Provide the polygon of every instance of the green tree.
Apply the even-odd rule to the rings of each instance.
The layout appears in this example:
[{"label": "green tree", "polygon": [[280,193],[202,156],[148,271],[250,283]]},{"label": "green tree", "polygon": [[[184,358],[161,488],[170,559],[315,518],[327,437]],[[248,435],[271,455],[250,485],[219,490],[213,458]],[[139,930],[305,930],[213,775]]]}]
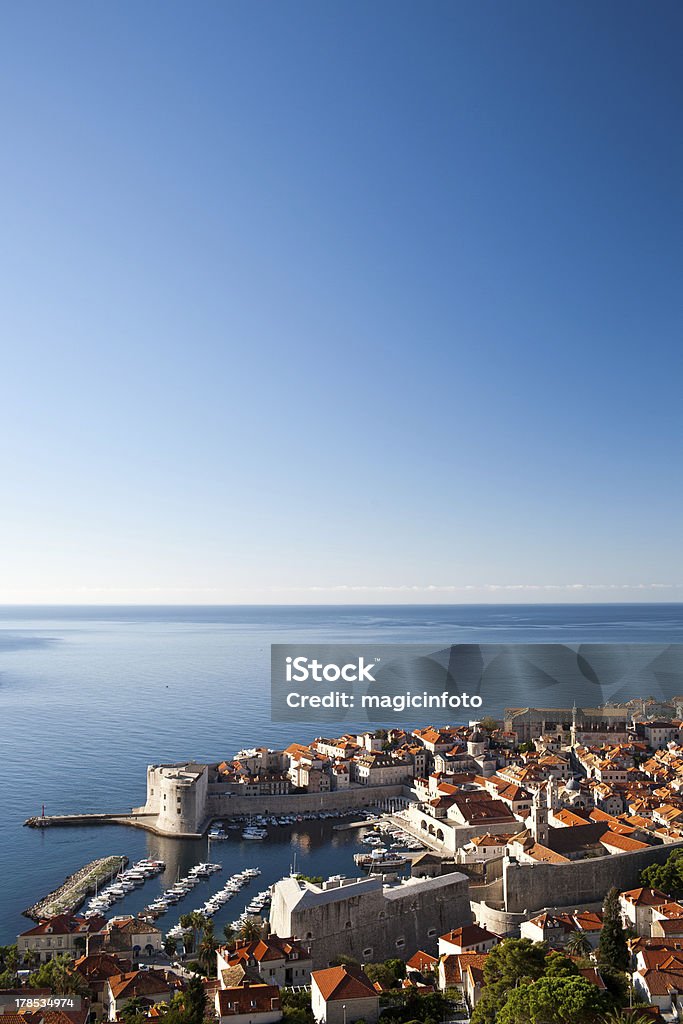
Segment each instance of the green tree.
[{"label": "green tree", "polygon": [[574,1024],[594,1024],[598,1016],[609,1010],[609,998],[591,982],[579,975],[571,977],[544,977],[511,990],[496,1019],[498,1024],[566,1024],[570,1021]]},{"label": "green tree", "polygon": [[303,991],[296,992],[285,990],[281,990],[281,1004],[283,1012],[283,1021],[287,1024],[314,1024],[314,1019],[311,1006],[310,993]]},{"label": "green tree", "polygon": [[546,970],[547,947],[545,943],[536,943],[526,939],[506,939],[491,950],[484,966],[484,986],[482,995],[473,1010],[471,1018],[472,1024],[495,1024],[498,1013],[506,1001],[509,990],[522,983],[532,982],[540,978]]},{"label": "green tree", "polygon": [[19,965],[18,947],[16,943],[10,945],[0,946],[0,970],[16,971]]},{"label": "green tree", "polygon": [[637,1009],[628,1009],[624,1008],[610,1011],[600,1018],[600,1024],[647,1024],[652,1019]]},{"label": "green tree", "polygon": [[184,931],[190,933],[190,951],[194,952],[197,950],[198,936],[202,933],[208,918],[197,910],[187,914],[181,915],[179,923]]},{"label": "green tree", "polygon": [[487,733],[491,733],[500,727],[500,723],[495,719],[491,716],[486,716],[478,723]]},{"label": "green tree", "polygon": [[135,997],[128,1002],[121,1010],[119,1016],[120,1020],[128,1024],[140,1024],[147,1021],[148,1004],[139,997]]},{"label": "green tree", "polygon": [[64,991],[63,987],[66,983],[66,979],[70,962],[70,958],[65,954],[61,954],[40,965],[36,973],[36,980],[50,988],[56,993]]},{"label": "green tree", "polygon": [[219,943],[214,933],[214,927],[213,922],[209,919],[204,926],[198,952],[198,962],[203,972],[206,977],[215,977],[217,969],[216,953]]},{"label": "green tree", "polygon": [[367,976],[373,984],[377,982],[385,989],[390,989],[395,988],[399,984],[393,970],[385,963],[371,963],[365,965],[364,969]]},{"label": "green tree", "polygon": [[578,975],[579,971],[577,965],[570,957],[558,952],[550,952],[546,958],[545,977],[569,977]]},{"label": "green tree", "polygon": [[356,959],[350,956],[343,954],[338,954],[333,960],[331,966],[347,966],[359,968],[361,963]]},{"label": "green tree", "polygon": [[177,939],[173,936],[167,936],[164,941],[164,949],[166,953],[169,957],[173,957],[177,950]]},{"label": "green tree", "polygon": [[403,960],[396,958],[390,958],[385,961],[385,965],[392,971],[396,979],[401,980],[406,977],[406,965]]},{"label": "green tree", "polygon": [[253,941],[261,938],[261,925],[256,918],[251,917],[247,917],[243,922],[239,930],[239,937],[248,941]]},{"label": "green tree", "polygon": [[207,998],[202,979],[195,977],[189,980],[188,986],[184,995],[184,1012],[185,1014],[183,1024],[203,1024],[206,1008]]},{"label": "green tree", "polygon": [[226,923],[223,927],[223,937],[226,943],[229,945],[234,942],[235,938],[235,929],[231,923]]},{"label": "green tree", "polygon": [[570,953],[576,956],[583,957],[589,956],[592,951],[592,947],[590,942],[584,933],[577,931],[571,934],[566,944],[566,950]]},{"label": "green tree", "polygon": [[615,971],[624,971],[629,967],[630,956],[627,944],[625,931],[622,924],[619,897],[619,891],[613,887],[607,894],[603,907],[603,925],[600,936],[598,956],[601,964]]},{"label": "green tree", "polygon": [[683,895],[683,849],[679,848],[671,852],[664,864],[654,864],[647,867],[642,871],[640,876],[642,884],[662,891],[676,899]]}]

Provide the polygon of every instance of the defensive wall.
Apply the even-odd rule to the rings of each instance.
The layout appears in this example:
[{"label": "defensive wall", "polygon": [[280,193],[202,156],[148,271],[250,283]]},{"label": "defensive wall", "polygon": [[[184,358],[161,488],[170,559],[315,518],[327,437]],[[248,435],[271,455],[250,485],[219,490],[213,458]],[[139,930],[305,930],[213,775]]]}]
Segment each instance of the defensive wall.
[{"label": "defensive wall", "polygon": [[663,864],[673,849],[682,845],[682,841],[653,847],[635,852],[577,860],[566,864],[524,863],[506,860],[503,869],[504,908],[507,913],[527,915],[541,910],[546,907],[574,907],[602,900],[609,889],[613,887],[624,890],[636,887],[642,870],[652,864]]},{"label": "defensive wall", "polygon": [[601,910],[603,901],[599,900],[581,904],[573,904],[566,906],[546,906],[531,913],[512,913],[496,908],[483,900],[478,902],[473,901],[471,905],[476,923],[503,937],[519,937],[521,923],[545,911],[553,914],[572,913],[578,910],[597,911]]},{"label": "defensive wall", "polygon": [[208,795],[207,802],[207,813],[209,817],[216,818],[240,815],[261,814],[290,815],[325,810],[348,811],[363,808],[367,808],[391,799],[407,797],[411,791],[402,785],[376,786],[372,787],[358,785],[343,790],[314,793],[251,796],[241,796],[236,794]]},{"label": "defensive wall", "polygon": [[204,833],[212,821],[236,816],[265,814],[294,815],[324,810],[352,811],[380,804],[389,805],[391,801],[407,803],[411,795],[410,789],[401,784],[378,786],[366,786],[354,784],[340,790],[310,793],[247,796],[236,793],[223,785],[209,780],[209,766],[190,763],[183,765],[152,765],[147,768],[147,799],[143,807],[133,808],[133,814],[141,815],[140,824],[161,835],[176,836],[196,836]]}]

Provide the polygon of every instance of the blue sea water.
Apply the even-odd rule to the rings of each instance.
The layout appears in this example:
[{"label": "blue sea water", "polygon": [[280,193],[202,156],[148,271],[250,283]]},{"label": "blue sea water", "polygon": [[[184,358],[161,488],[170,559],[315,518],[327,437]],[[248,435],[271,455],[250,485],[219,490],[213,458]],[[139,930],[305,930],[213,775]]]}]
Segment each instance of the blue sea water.
[{"label": "blue sea water", "polygon": [[[343,643],[626,642],[683,643],[683,605],[602,605],[254,607],[0,607],[0,943],[12,941],[29,924],[20,912],[88,860],[111,853],[161,857],[168,863],[165,875],[116,905],[117,912],[137,911],[154,893],[207,854],[206,841],[168,840],[116,826],[41,830],[22,829],[23,820],[45,808],[47,813],[125,810],[144,801],[147,763],[185,759],[220,760],[251,744],[279,745],[312,738],[317,732],[309,724],[293,735],[292,725],[270,722],[270,643]],[[298,865],[307,873],[351,872],[357,837],[354,833],[333,832],[329,823],[309,823],[273,832],[267,843],[247,843],[237,838],[211,847],[210,858],[224,863],[224,872],[205,883],[161,921],[165,928],[219,887],[227,874],[249,864],[263,867],[262,878],[216,917],[217,929],[241,910],[249,895],[287,873],[295,851]],[[406,718],[406,725],[427,724]]]}]

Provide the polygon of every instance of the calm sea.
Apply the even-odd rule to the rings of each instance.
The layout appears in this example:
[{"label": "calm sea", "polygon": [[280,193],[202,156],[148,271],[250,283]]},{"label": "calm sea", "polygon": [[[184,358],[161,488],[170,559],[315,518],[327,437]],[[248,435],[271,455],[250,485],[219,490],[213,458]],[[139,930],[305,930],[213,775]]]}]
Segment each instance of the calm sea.
[{"label": "calm sea", "polygon": [[[21,828],[22,820],[46,807],[46,813],[125,810],[144,801],[146,764],[184,759],[218,760],[252,744],[278,745],[314,737],[309,725],[293,736],[291,726],[270,722],[269,695],[270,644],[274,642],[437,642],[683,642],[683,605],[323,607],[0,608],[0,942],[10,942],[29,924],[20,912],[91,858],[112,853],[164,857],[167,873],[117,905],[117,912],[137,911],[165,884],[207,855],[206,841],[166,840],[121,827],[33,830]],[[247,865],[262,866],[262,878],[245,891],[245,897],[287,873],[295,852],[298,866],[308,873],[350,872],[358,837],[353,833],[334,833],[327,823],[311,823],[274,832],[267,843],[249,843],[236,839],[212,845],[210,858],[224,863],[224,871],[204,884],[161,921],[165,928],[219,887],[227,874]],[[216,918],[217,928],[244,908],[245,898],[229,903]]]}]

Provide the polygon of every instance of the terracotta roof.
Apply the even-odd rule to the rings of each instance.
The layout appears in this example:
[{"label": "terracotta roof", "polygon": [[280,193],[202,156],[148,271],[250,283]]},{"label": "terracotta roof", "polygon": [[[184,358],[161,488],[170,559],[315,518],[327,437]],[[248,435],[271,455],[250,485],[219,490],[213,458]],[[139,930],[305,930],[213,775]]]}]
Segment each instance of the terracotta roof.
[{"label": "terracotta roof", "polygon": [[358,968],[352,968],[344,965],[313,972],[311,976],[318,988],[325,1002],[340,1000],[359,999],[377,996],[376,990],[364,972]]},{"label": "terracotta roof", "polygon": [[451,931],[440,937],[440,941],[446,941],[462,948],[493,940],[498,940],[499,936],[476,924],[471,924]]},{"label": "terracotta roof", "polygon": [[298,942],[290,938],[282,938],[272,935],[266,939],[238,942],[234,949],[225,948],[222,953],[228,961],[253,959],[260,963],[269,961],[295,959],[310,959],[310,953]]},{"label": "terracotta roof", "polygon": [[59,935],[77,934],[99,932],[106,924],[106,918],[99,916],[88,918],[79,915],[61,914],[42,920],[34,927],[22,933],[20,937],[28,936]]},{"label": "terracotta roof", "polygon": [[621,896],[628,902],[636,906],[659,906],[670,902],[670,897],[659,890],[647,887],[640,887],[622,893]]},{"label": "terracotta roof", "polygon": [[115,919],[108,922],[106,931],[129,935],[148,934],[161,934],[161,930],[154,925],[146,921],[131,916],[123,919]]},{"label": "terracotta roof", "polygon": [[274,985],[246,983],[239,986],[217,990],[216,996],[220,1017],[244,1014],[266,1013],[280,1009],[280,995],[279,988]]},{"label": "terracotta roof", "polygon": [[91,982],[105,979],[113,976],[132,971],[134,966],[130,959],[121,959],[108,953],[99,952],[82,956],[75,961],[73,968]]},{"label": "terracotta roof", "polygon": [[440,972],[443,972],[444,980],[446,987],[461,984],[462,978],[460,963],[461,955],[457,954],[448,954],[440,956]]},{"label": "terracotta roof", "polygon": [[[467,952],[460,954],[455,954],[442,958],[447,975],[454,977],[459,974],[459,980],[452,983],[458,984],[467,970],[474,982],[479,984],[484,965],[489,955],[488,953],[475,953]],[[457,968],[451,962],[451,960],[457,960]]]},{"label": "terracotta roof", "polygon": [[579,974],[594,984],[602,991],[606,990],[606,986],[598,970],[594,967],[588,967],[586,968],[579,968]]},{"label": "terracotta roof", "polygon": [[422,971],[430,969],[438,962],[438,959],[423,951],[419,950],[406,962],[406,967],[413,970]]},{"label": "terracotta roof", "polygon": [[576,825],[583,825],[587,823],[586,817],[572,810],[563,808],[554,812],[554,819],[562,823],[563,826],[568,827]]},{"label": "terracotta roof", "polygon": [[651,996],[667,996],[677,993],[683,993],[683,973],[657,970],[642,970],[637,972],[646,985],[648,991]]},{"label": "terracotta roof", "polygon": [[674,901],[672,901],[657,907],[657,915],[662,914],[666,919],[671,920],[683,918],[683,904]]},{"label": "terracotta roof", "polygon": [[572,915],[574,920],[581,929],[585,931],[601,931],[603,922],[603,916],[601,911],[580,911]]},{"label": "terracotta roof", "polygon": [[600,843],[607,848],[616,849],[622,852],[630,852],[649,848],[647,844],[634,839],[627,835],[619,834],[609,830],[600,838]]},{"label": "terracotta roof", "polygon": [[148,997],[168,993],[171,989],[183,987],[178,979],[173,979],[168,975],[160,971],[152,970],[138,971],[134,970],[109,978],[109,986],[115,999],[134,997]]}]

